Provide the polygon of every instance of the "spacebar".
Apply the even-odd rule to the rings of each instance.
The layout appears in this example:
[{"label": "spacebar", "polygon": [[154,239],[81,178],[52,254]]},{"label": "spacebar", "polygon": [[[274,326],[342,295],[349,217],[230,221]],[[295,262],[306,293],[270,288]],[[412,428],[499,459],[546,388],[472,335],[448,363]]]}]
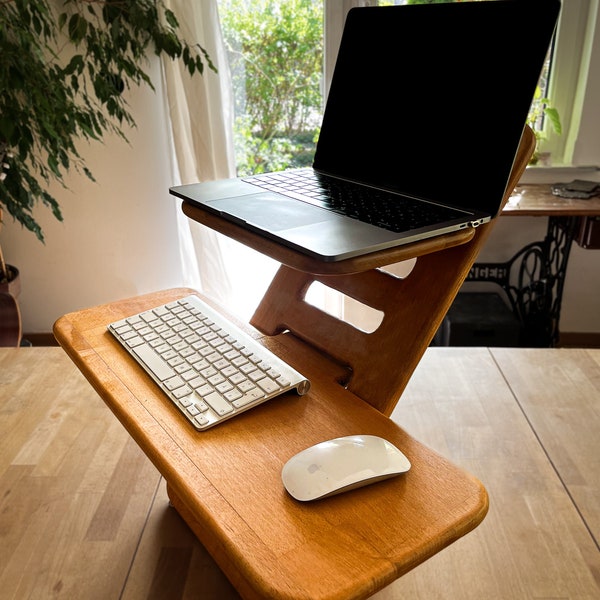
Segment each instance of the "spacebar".
[{"label": "spacebar", "polygon": [[149,346],[142,345],[132,348],[133,352],[143,361],[159,380],[163,381],[178,374]]}]

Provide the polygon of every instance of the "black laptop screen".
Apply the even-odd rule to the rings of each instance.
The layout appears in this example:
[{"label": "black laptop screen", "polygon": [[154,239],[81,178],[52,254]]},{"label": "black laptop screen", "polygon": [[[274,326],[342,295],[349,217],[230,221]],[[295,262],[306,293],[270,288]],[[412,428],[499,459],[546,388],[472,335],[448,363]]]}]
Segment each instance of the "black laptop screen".
[{"label": "black laptop screen", "polygon": [[314,163],[317,170],[432,200],[497,214],[538,80],[552,37],[560,5],[557,0],[497,0],[481,2],[358,8],[349,12],[334,73]]}]

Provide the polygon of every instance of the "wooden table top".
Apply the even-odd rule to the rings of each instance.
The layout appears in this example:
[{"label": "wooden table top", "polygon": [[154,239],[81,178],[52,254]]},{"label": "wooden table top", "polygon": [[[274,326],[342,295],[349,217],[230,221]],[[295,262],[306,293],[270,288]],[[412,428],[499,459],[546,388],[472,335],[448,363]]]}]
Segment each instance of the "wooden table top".
[{"label": "wooden table top", "polygon": [[[406,431],[480,477],[490,492],[490,512],[482,524],[474,531],[374,595],[373,600],[403,600],[421,598],[446,598],[468,600],[545,597],[600,598],[600,470],[597,465],[600,454],[600,349],[447,348],[428,348],[391,418]],[[30,348],[0,348],[0,524],[2,533],[0,580],[3,598],[120,598],[128,600],[199,598],[206,600],[239,600],[238,594],[184,522],[168,504],[164,480],[60,347]]]},{"label": "wooden table top", "polygon": [[502,211],[501,216],[600,216],[600,194],[588,199],[570,199],[552,195],[550,184],[527,184],[517,186]]},{"label": "wooden table top", "polygon": [[[203,433],[196,432],[105,329],[108,323],[188,294],[191,290],[169,290],[65,315],[55,324],[55,335],[62,346],[167,481],[175,505],[244,598],[366,598],[476,527],[488,512],[487,493],[478,480],[416,440],[390,419],[336,383],[341,368],[318,353],[309,350],[295,337],[261,339],[312,381],[311,391],[304,396],[289,395],[256,408]],[[313,503],[298,503],[284,490],[280,475],[283,464],[298,451],[324,440],[360,433],[378,435],[391,441],[407,455],[413,467],[403,476]]]}]

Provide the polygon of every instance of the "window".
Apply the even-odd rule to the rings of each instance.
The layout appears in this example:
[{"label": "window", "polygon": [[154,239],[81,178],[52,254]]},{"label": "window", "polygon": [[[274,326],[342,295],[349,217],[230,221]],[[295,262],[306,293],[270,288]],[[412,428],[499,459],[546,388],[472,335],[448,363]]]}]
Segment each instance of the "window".
[{"label": "window", "polygon": [[238,175],[242,176],[292,167],[309,166],[312,162],[322,112],[323,16],[323,3],[315,0],[220,0],[219,7],[224,38],[229,58],[235,102],[235,144]]},{"label": "window", "polygon": [[594,30],[597,18],[598,7],[596,2],[589,0],[563,0],[561,12],[556,36],[549,84],[548,95],[559,112],[562,124],[562,133],[559,137],[548,130],[544,149],[551,152],[553,157],[552,163],[558,165],[562,164],[569,165],[574,161],[575,144],[580,133],[581,114],[586,87],[590,82],[589,63],[594,41]]},{"label": "window", "polygon": [[[310,164],[321,115],[321,92],[326,96],[346,13],[353,6],[381,4],[402,4],[410,0],[249,0],[242,2],[231,0],[220,0],[221,17],[232,60],[237,116],[236,144],[239,175]],[[548,119],[539,119],[535,124],[544,131],[539,150],[550,152],[552,165],[571,165],[580,130],[580,121],[584,95],[588,82],[589,64],[597,4],[594,0],[564,0],[554,45],[549,56],[548,66],[541,78],[542,96],[548,96],[560,117],[563,134],[556,134]],[[298,61],[295,69],[286,76],[281,72],[282,62],[266,69],[267,59],[278,52],[293,52]],[[267,82],[274,84],[274,73],[279,69],[278,94],[270,92]],[[285,64],[290,64],[289,53]]]}]

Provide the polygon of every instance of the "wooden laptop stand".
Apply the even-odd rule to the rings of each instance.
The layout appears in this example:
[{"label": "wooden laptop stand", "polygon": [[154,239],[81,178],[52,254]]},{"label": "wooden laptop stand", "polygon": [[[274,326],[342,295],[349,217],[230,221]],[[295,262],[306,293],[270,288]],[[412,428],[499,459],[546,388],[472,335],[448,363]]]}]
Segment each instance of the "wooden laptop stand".
[{"label": "wooden laptop stand", "polygon": [[[492,225],[334,264],[320,263],[254,236],[184,203],[185,214],[280,260],[283,264],[252,319],[254,335],[312,380],[311,392],[302,397],[291,394],[260,406],[203,433],[194,430],[105,329],[110,322],[191,293],[187,289],[169,290],[72,313],[60,318],[53,329],[59,342],[165,478],[171,502],[244,598],[327,599],[367,598],[477,526],[488,511],[487,493],[479,481],[418,442],[388,418],[477,255]],[[402,476],[316,502],[298,503],[285,492],[280,476],[282,466],[292,455],[322,440],[359,433],[380,435],[398,446],[411,460],[412,469]],[[305,291],[317,280],[384,313],[383,320],[376,332],[368,334],[319,311],[304,301]],[[525,132],[507,195],[520,177],[535,146],[532,132]],[[418,256],[412,272],[402,280],[382,271],[378,267]]]}]

